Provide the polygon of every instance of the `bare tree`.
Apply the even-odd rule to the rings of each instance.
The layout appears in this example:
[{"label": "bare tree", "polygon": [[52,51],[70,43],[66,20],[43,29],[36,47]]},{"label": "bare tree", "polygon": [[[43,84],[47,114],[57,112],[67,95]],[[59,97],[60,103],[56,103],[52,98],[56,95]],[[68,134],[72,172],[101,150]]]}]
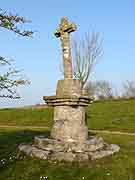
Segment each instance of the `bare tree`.
[{"label": "bare tree", "polygon": [[73,40],[72,55],[73,53],[73,70],[74,78],[78,79],[81,81],[82,87],[83,88],[87,81],[89,77],[93,71],[102,53],[102,42],[99,36],[99,33],[86,33],[84,37],[80,40],[77,39],[77,38]]},{"label": "bare tree", "polygon": [[135,98],[135,81],[131,81],[127,80],[127,81],[123,83],[123,92],[122,96],[128,98]]},{"label": "bare tree", "polygon": [[99,99],[104,99],[108,98],[113,97],[113,94],[111,85],[108,81],[102,80],[100,81],[98,81],[96,82],[97,90],[96,94]]},{"label": "bare tree", "polygon": [[85,95],[87,95],[91,97],[95,97],[96,95],[97,89],[96,82],[92,81],[89,81],[86,85],[84,89],[85,91],[84,90]]},{"label": "bare tree", "polygon": [[113,97],[113,92],[111,84],[107,81],[103,80],[99,80],[101,81],[97,81],[91,82],[91,81],[87,83],[87,86],[86,84],[85,88],[87,95],[92,96],[96,99],[107,99]]},{"label": "bare tree", "polygon": [[[0,69],[1,67],[0,76],[0,97],[9,98],[18,98],[20,97],[17,93],[16,89],[19,85],[23,85],[29,83],[28,80],[24,79],[21,75],[19,70],[14,70],[16,69],[11,68],[11,61],[1,56],[0,57]],[[27,37],[31,37],[33,33],[31,30],[22,30],[16,25],[20,24],[23,24],[29,22],[23,17],[17,16],[19,15],[14,15],[5,11],[1,9],[0,10],[0,27],[3,28],[7,29],[21,36]]]}]

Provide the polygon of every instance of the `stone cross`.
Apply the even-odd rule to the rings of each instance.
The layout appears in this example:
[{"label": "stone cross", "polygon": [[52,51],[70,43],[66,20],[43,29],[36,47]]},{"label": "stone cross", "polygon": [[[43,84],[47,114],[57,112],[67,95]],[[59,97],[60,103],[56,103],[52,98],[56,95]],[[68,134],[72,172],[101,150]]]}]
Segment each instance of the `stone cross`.
[{"label": "stone cross", "polygon": [[63,58],[64,72],[64,79],[71,79],[72,77],[72,67],[71,56],[70,41],[70,33],[76,30],[76,26],[75,24],[71,24],[69,23],[67,17],[66,19],[65,17],[61,19],[61,22],[58,29],[56,29],[55,33],[54,33],[56,37],[60,38],[62,47],[63,54]]}]

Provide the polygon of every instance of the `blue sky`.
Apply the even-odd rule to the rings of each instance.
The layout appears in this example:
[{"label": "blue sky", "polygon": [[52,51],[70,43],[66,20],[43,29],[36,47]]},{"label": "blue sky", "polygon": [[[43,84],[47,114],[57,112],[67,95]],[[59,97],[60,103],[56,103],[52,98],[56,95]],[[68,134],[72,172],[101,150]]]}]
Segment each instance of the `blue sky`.
[{"label": "blue sky", "polygon": [[29,28],[35,31],[34,37],[30,39],[19,37],[13,33],[3,29],[0,29],[0,37],[1,41],[0,50],[0,55],[3,56],[14,59],[13,66],[20,69],[23,69],[23,73],[30,79],[31,85],[19,88],[18,90],[22,97],[20,100],[12,100],[0,99],[0,107],[19,106],[41,103],[43,95],[51,95],[55,93],[55,91],[57,80],[62,78],[59,68],[62,59],[61,55],[60,42],[53,34],[59,23],[61,17],[65,16],[69,18],[71,22],[75,22],[77,26],[77,32],[73,33],[72,36],[78,35],[79,36],[83,36],[86,31],[93,31],[100,32],[101,36],[103,39],[103,46],[104,54],[100,62],[96,67],[91,80],[110,80],[115,86],[119,87],[121,83],[126,80],[133,80],[135,76],[135,4],[135,0],[110,0],[112,1],[104,0],[84,0],[86,1],[78,0],[70,0],[66,1],[60,0],[37,0],[39,1],[25,0],[21,1],[15,0],[11,1],[7,0],[1,0],[1,8],[23,16],[32,21],[33,22],[23,27]]}]

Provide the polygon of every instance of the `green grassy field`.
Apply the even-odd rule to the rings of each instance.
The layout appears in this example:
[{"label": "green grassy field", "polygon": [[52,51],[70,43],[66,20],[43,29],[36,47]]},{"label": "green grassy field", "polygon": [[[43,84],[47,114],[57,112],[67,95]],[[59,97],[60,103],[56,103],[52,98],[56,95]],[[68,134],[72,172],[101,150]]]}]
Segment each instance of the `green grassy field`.
[{"label": "green grassy field", "polygon": [[[18,130],[10,127],[6,129],[2,128],[0,130],[0,180],[41,180],[45,179],[52,180],[135,180],[135,136],[120,135],[104,134],[101,135],[106,142],[118,144],[121,147],[120,152],[108,157],[98,160],[89,162],[81,163],[75,163],[56,162],[58,161],[51,162],[34,158],[33,159],[19,153],[17,148],[20,143],[30,143],[36,135],[40,135],[44,134],[47,138],[49,135],[49,131],[42,129],[33,129],[24,129]],[[87,119],[88,127],[92,129],[96,129],[120,131],[135,132],[135,100],[126,100],[114,101],[110,101],[96,102],[91,105],[87,110]],[[37,109],[0,109],[0,125],[29,126],[46,126],[51,127],[53,120],[53,108]]]},{"label": "green grassy field", "polygon": [[94,129],[111,130],[120,131],[135,132],[135,100],[131,99],[132,100],[113,100],[100,102],[94,103],[90,108],[89,107],[87,112],[88,116],[87,123],[88,121],[88,127]]},{"label": "green grassy field", "polygon": [[29,108],[27,109],[15,108],[13,109],[0,109],[0,125],[15,125],[22,126],[20,125],[27,126],[40,126],[44,125],[47,126],[51,126],[53,118],[53,109],[51,108],[37,109]]},{"label": "green grassy field", "polygon": [[[135,132],[135,100],[109,100],[111,101],[94,102],[87,110],[87,119],[88,127],[92,129],[111,130],[120,131]],[[0,125],[16,125],[20,126],[23,125],[30,126],[28,125],[37,126],[51,126],[53,121],[53,109],[51,108],[39,109],[34,109],[28,108],[30,109],[0,109]]]},{"label": "green grassy field", "polygon": [[135,137],[124,136],[116,135],[102,135],[107,142],[119,144],[121,148],[120,152],[115,154],[112,156],[104,158],[99,160],[83,163],[71,163],[59,162],[53,161],[55,162],[50,162],[45,160],[33,159],[29,157],[24,156],[18,153],[17,148],[20,143],[24,142],[28,142],[32,141],[34,136],[42,134],[45,134],[47,138],[49,133],[42,130],[21,130],[10,129],[8,130],[0,129],[0,180],[40,180],[44,179],[53,180],[108,180],[134,180],[135,178]]}]

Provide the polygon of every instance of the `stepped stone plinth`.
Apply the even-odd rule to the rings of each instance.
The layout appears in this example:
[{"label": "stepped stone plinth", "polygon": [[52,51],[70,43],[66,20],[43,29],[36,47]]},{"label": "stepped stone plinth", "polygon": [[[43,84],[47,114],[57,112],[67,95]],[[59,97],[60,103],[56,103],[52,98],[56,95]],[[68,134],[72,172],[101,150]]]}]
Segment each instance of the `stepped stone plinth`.
[{"label": "stepped stone plinth", "polygon": [[88,131],[87,127],[85,123],[85,107],[89,105],[91,100],[90,98],[81,94],[81,85],[79,80],[69,79],[64,79],[66,80],[62,80],[58,81],[57,89],[56,92],[56,96],[45,96],[44,99],[48,105],[53,106],[54,108],[54,124],[52,128],[51,135],[52,138],[58,140],[62,141],[66,143],[69,139],[71,139],[76,142],[80,143],[84,143],[85,141],[88,137]]},{"label": "stepped stone plinth", "polygon": [[54,123],[51,131],[50,138],[46,138],[43,136],[35,137],[33,145],[26,145],[24,144],[19,146],[20,151],[21,151],[32,157],[36,157],[44,159],[72,161],[85,161],[102,158],[102,157],[107,156],[119,151],[119,146],[115,145],[110,145],[104,142],[102,138],[98,137],[88,136],[88,129],[86,125],[86,118],[85,114],[86,114],[85,110],[88,105],[90,105],[92,99],[90,97],[82,95],[82,87],[80,81],[72,78],[72,65],[70,49],[70,33],[76,30],[76,26],[68,22],[67,18],[62,18],[60,26],[55,32],[55,36],[60,38],[62,46],[63,55],[64,75],[64,79],[58,81],[56,92],[56,95],[52,96],[44,96],[43,98],[48,105],[54,107]]}]

